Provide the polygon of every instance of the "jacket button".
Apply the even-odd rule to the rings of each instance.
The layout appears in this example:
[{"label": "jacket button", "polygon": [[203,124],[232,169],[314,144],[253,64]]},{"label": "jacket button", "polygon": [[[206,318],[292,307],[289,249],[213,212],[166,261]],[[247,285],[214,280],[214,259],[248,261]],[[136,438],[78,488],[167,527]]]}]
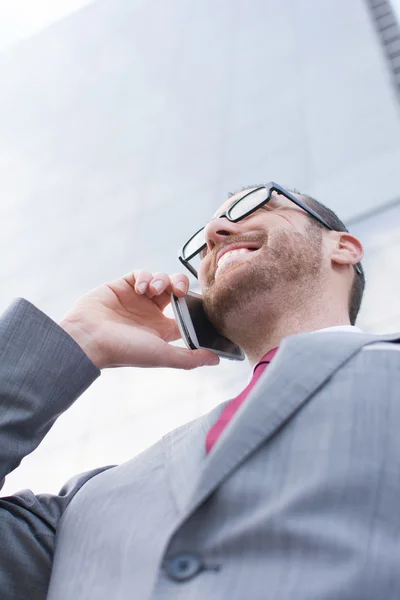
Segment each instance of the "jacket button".
[{"label": "jacket button", "polygon": [[201,559],[197,554],[187,553],[182,552],[172,557],[165,563],[165,570],[169,578],[175,581],[180,582],[188,581],[194,577],[205,568]]}]

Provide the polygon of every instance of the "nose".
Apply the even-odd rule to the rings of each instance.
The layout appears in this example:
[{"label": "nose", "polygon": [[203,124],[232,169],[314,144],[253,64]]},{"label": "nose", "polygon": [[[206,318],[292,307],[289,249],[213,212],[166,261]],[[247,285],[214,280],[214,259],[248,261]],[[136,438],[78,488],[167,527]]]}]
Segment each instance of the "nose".
[{"label": "nose", "polygon": [[227,236],[234,235],[240,233],[240,227],[238,223],[231,222],[225,217],[218,217],[208,222],[204,230],[205,239],[206,241],[208,250],[211,251],[218,245],[219,245],[225,241]]}]

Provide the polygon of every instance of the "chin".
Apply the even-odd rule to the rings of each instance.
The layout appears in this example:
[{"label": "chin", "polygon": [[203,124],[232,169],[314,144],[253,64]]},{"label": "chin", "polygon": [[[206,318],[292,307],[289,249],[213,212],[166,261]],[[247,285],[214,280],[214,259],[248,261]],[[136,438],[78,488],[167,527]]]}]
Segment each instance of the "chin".
[{"label": "chin", "polygon": [[214,282],[203,291],[204,308],[210,320],[219,331],[228,337],[233,325],[236,329],[246,322],[255,308],[255,305],[260,303],[259,295],[262,290],[263,286],[260,286],[260,275],[251,270],[247,269],[232,268],[223,273],[213,281]]}]

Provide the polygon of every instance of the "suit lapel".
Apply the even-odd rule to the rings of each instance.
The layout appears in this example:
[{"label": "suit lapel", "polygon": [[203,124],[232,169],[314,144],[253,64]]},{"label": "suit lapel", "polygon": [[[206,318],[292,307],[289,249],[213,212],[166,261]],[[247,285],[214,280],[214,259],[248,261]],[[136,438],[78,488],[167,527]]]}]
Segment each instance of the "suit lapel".
[{"label": "suit lapel", "polygon": [[[205,438],[208,430],[219,416],[214,413],[213,418],[203,421],[195,440],[197,453],[204,458],[198,464],[203,467],[187,503],[181,502],[186,514],[193,512],[218,486],[235,469],[259,446],[272,437],[311,397],[329,378],[335,371],[366,344],[373,342],[398,340],[399,336],[376,336],[359,333],[330,332],[329,333],[302,334],[286,338],[282,343],[276,356],[264,375],[259,380],[231,423],[227,427],[209,455],[205,456]],[[193,482],[193,472],[187,474]],[[223,407],[217,407],[221,413]]]},{"label": "suit lapel", "polygon": [[205,451],[205,441],[208,431],[218,419],[228,401],[217,406],[209,413],[175,430],[164,436],[162,441],[166,459],[167,476],[175,502],[179,510],[183,511],[189,500],[197,483],[199,474],[208,458]]}]

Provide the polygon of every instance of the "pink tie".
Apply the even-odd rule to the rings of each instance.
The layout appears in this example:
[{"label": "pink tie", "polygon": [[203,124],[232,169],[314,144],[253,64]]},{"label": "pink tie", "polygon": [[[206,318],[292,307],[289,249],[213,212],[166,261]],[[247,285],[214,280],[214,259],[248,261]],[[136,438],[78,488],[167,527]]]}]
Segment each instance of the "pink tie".
[{"label": "pink tie", "polygon": [[266,354],[254,369],[253,375],[251,380],[247,386],[237,397],[230,401],[224,409],[218,420],[209,431],[206,438],[206,452],[209,453],[225,428],[243,402],[265,370],[279,348],[274,348]]}]

